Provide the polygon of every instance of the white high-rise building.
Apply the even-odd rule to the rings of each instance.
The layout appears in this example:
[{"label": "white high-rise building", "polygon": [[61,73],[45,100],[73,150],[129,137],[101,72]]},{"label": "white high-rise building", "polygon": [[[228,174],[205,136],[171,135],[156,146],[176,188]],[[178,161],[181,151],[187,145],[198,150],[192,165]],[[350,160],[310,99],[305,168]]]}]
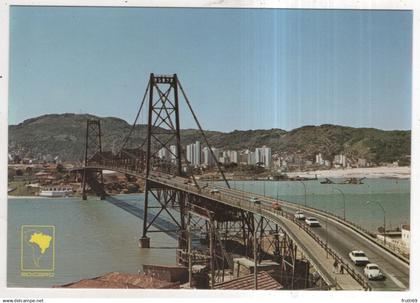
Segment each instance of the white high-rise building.
[{"label": "white high-rise building", "polygon": [[177,157],[178,157],[177,146],[175,145],[171,145],[170,148],[170,158],[172,162],[175,162]]},{"label": "white high-rise building", "polygon": [[199,166],[201,165],[201,143],[198,141],[196,141],[195,146],[194,153],[195,151],[195,158],[194,156],[195,161],[194,165]]},{"label": "white high-rise building", "polygon": [[255,165],[256,163],[256,153],[251,151],[250,152],[249,150],[248,157],[247,161],[249,165]]},{"label": "white high-rise building", "polygon": [[255,153],[255,163],[262,163],[266,168],[271,167],[272,160],[271,149],[272,148],[264,146],[260,148],[256,148]]},{"label": "white high-rise building", "polygon": [[199,141],[196,141],[196,143],[190,144],[186,146],[187,153],[186,157],[190,164],[196,167],[200,166],[201,164],[201,145]]},{"label": "white high-rise building", "polygon": [[192,164],[193,158],[193,154],[192,150],[193,148],[193,144],[190,144],[186,146],[186,158],[189,163]]},{"label": "white high-rise building", "polygon": [[160,159],[164,159],[168,160],[170,158],[169,154],[170,155],[169,151],[166,147],[162,147],[158,152],[158,156]]},{"label": "white high-rise building", "polygon": [[[220,150],[216,148],[213,147],[211,148],[215,157],[215,159],[218,159],[220,155]],[[214,158],[213,161],[215,162]],[[214,163],[215,165],[217,164],[215,163]]]},{"label": "white high-rise building", "polygon": [[[214,166],[216,164],[211,152],[211,151],[208,147],[204,147],[203,150],[203,157],[202,162],[205,166],[210,167]],[[217,149],[212,148],[213,152],[214,154],[216,149],[217,152]]]},{"label": "white high-rise building", "polygon": [[267,147],[263,147],[264,161],[266,169],[267,168],[271,167],[272,161],[272,153],[271,148]]},{"label": "white high-rise building", "polygon": [[230,163],[238,163],[238,152],[233,150],[228,150],[227,152],[227,156],[229,159]]}]

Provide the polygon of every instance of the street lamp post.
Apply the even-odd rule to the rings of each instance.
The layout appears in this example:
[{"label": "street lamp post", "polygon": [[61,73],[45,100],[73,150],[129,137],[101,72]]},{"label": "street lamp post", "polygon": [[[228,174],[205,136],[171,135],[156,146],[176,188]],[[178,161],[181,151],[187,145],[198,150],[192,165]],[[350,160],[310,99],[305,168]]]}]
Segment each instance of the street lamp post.
[{"label": "street lamp post", "polygon": [[266,183],[265,185],[266,181],[265,180],[261,181],[263,182],[263,192],[264,198],[266,195]]},{"label": "street lamp post", "polygon": [[305,207],[307,207],[307,191],[305,183],[301,180],[299,180],[304,187],[304,197]]},{"label": "street lamp post", "polygon": [[376,204],[382,209],[384,216],[383,220],[384,224],[384,245],[386,245],[386,212],[384,208],[379,202],[375,201],[366,201],[366,205],[367,204],[375,203]]},{"label": "street lamp post", "polygon": [[329,253],[328,255],[328,218],[325,219],[326,231],[326,248],[327,246],[326,252],[326,256],[328,260]]},{"label": "street lamp post", "polygon": [[333,190],[335,190],[341,193],[341,194],[343,198],[343,205],[344,203],[343,212],[343,217],[345,221],[346,219],[346,204],[345,195],[341,189],[337,188],[333,188]]}]

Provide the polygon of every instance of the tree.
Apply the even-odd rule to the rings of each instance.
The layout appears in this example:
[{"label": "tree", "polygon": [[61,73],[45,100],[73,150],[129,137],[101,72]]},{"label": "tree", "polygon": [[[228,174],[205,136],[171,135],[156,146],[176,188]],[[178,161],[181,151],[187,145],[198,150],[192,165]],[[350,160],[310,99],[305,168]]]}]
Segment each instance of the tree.
[{"label": "tree", "polygon": [[65,170],[63,165],[59,163],[59,164],[56,165],[56,171],[59,173],[64,173]]},{"label": "tree", "polygon": [[16,171],[12,168],[8,168],[8,178],[10,182],[16,174]]},{"label": "tree", "polygon": [[27,175],[32,175],[33,170],[32,167],[27,167],[25,170]]}]

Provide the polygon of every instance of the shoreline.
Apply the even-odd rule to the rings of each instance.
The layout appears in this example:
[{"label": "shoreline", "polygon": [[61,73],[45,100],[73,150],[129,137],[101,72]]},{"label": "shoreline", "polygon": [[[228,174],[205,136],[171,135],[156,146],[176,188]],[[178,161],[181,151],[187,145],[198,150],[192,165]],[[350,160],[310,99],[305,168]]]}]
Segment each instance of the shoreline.
[{"label": "shoreline", "polygon": [[411,170],[409,166],[393,167],[387,167],[381,166],[383,167],[359,168],[331,169],[329,170],[303,171],[286,173],[290,177],[315,177],[315,174],[318,178],[359,178],[376,179],[380,178],[393,179],[411,179]]},{"label": "shoreline", "polygon": [[44,197],[36,196],[37,195],[31,196],[14,196],[8,195],[7,199],[9,200],[9,199],[13,200],[14,199],[39,199]]},{"label": "shoreline", "polygon": [[[411,177],[411,169],[407,166],[402,167],[383,167],[361,168],[332,169],[328,170],[304,171],[291,172],[285,173],[290,177],[297,177],[314,178],[316,174],[318,179],[331,178],[349,178],[386,179],[392,179],[409,180]],[[46,197],[34,196],[20,196],[8,195],[8,199],[12,200],[15,199],[40,199]],[[228,181],[275,181],[273,180],[245,180],[241,178],[232,178],[227,177]],[[140,194],[142,193],[128,193],[126,194],[113,194],[109,196]]]}]

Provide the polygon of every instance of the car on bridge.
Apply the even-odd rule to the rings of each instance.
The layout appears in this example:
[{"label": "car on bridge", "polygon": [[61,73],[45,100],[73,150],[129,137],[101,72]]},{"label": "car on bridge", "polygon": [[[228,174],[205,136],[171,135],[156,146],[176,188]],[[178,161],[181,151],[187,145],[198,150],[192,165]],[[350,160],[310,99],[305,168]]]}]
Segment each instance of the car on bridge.
[{"label": "car on bridge", "polygon": [[305,219],[305,222],[308,226],[313,227],[319,227],[321,226],[319,221],[315,218],[313,217],[309,217]]},{"label": "car on bridge", "polygon": [[384,278],[384,277],[377,264],[372,263],[368,263],[364,269],[364,275],[370,280],[379,280]]},{"label": "car on bridge", "polygon": [[359,250],[354,250],[349,253],[349,256],[352,262],[356,265],[365,265],[369,263],[369,261],[367,257],[363,251]]},{"label": "car on bridge", "polygon": [[248,200],[251,202],[255,204],[261,204],[261,200],[259,198],[255,197],[252,197]]},{"label": "car on bridge", "polygon": [[210,191],[211,194],[219,193],[220,192],[218,188],[212,188]]},{"label": "car on bridge", "polygon": [[302,211],[296,211],[294,215],[294,218],[298,220],[304,220],[306,217]]}]

